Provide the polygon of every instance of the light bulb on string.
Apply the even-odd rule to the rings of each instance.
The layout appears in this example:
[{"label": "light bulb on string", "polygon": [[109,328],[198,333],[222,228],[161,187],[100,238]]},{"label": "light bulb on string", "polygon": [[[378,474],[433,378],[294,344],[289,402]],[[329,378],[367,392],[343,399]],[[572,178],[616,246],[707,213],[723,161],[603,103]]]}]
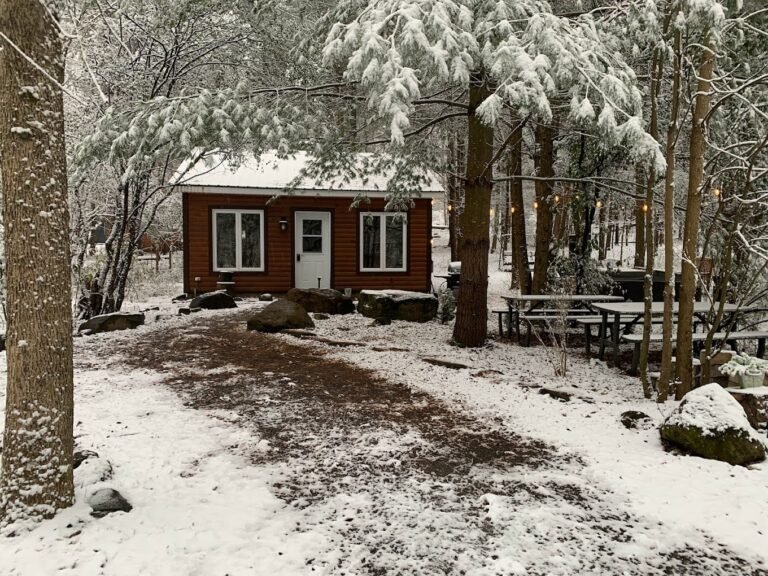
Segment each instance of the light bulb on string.
[{"label": "light bulb on string", "polygon": [[538,201],[534,201],[533,206],[533,207],[536,211],[539,207],[539,205]]}]

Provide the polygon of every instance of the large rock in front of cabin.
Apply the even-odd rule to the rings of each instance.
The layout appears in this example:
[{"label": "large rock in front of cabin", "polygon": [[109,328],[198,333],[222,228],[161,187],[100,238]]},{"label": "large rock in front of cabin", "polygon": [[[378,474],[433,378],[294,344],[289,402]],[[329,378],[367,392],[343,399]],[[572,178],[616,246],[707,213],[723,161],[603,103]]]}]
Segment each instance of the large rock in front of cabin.
[{"label": "large rock in front of cabin", "polygon": [[134,329],[145,323],[145,315],[141,313],[116,312],[113,313],[95,316],[84,322],[78,327],[78,332],[90,334],[130,329]]},{"label": "large rock in front of cabin", "polygon": [[277,332],[287,329],[293,329],[314,328],[314,322],[302,306],[290,300],[280,299],[268,305],[262,310],[255,313],[247,322],[247,329],[265,332]]},{"label": "large rock in front of cabin", "polygon": [[351,298],[345,296],[339,291],[332,289],[319,289],[315,288],[307,289],[301,289],[295,288],[288,291],[285,298],[299,304],[308,312],[330,314],[346,314],[353,313],[355,309],[354,303]]},{"label": "large rock in front of cabin", "polygon": [[236,308],[237,305],[233,297],[224,291],[215,291],[195,297],[189,304],[189,309],[197,308],[214,310]]},{"label": "large rock in front of cabin", "polygon": [[766,456],[765,445],[758,433],[751,427],[742,408],[736,400],[718,384],[712,383],[687,393],[677,409],[665,420],[660,429],[661,438],[691,453],[705,458],[718,460],[737,465],[742,465],[764,460]]},{"label": "large rock in front of cabin", "polygon": [[394,320],[400,320],[416,322],[428,322],[436,317],[438,306],[438,301],[436,297],[430,294],[395,290],[365,290],[359,293],[357,310],[363,315],[380,321],[387,322]]}]

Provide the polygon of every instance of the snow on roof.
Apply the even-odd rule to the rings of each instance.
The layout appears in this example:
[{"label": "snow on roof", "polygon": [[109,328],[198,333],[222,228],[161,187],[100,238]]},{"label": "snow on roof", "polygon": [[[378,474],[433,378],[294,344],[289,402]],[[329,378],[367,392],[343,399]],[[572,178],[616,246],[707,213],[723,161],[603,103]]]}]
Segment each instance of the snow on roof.
[{"label": "snow on roof", "polygon": [[[214,156],[204,161],[200,161],[181,177],[179,172],[185,168],[184,164],[171,181],[185,187],[185,191],[228,192],[233,189],[255,191],[274,191],[287,188],[302,172],[309,160],[308,154],[300,153],[288,158],[280,158],[274,153],[266,153],[257,158],[248,155],[241,163],[234,164],[223,158]],[[329,182],[318,182],[315,178],[303,177],[293,189],[299,191],[310,191],[361,192],[385,192],[390,176],[386,174],[370,175],[364,180],[360,178],[352,178],[347,181],[341,178],[334,179]],[[429,181],[419,192],[429,194],[442,193],[444,189],[434,173],[429,173]],[[215,190],[222,187],[227,190]]]}]

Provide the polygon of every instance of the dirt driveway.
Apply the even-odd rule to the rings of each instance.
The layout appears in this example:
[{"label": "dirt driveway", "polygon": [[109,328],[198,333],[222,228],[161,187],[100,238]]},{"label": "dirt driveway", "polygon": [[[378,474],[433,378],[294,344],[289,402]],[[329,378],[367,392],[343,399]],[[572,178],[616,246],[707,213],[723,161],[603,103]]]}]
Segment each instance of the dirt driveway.
[{"label": "dirt driveway", "polygon": [[189,406],[224,414],[254,434],[253,464],[273,469],[273,491],[290,506],[305,511],[306,522],[294,528],[299,531],[322,529],[334,534],[332,550],[308,563],[306,571],[327,574],[472,574],[673,575],[768,574],[764,567],[740,557],[700,533],[695,544],[667,541],[663,527],[633,515],[620,497],[594,486],[582,473],[582,464],[546,444],[516,435],[497,422],[480,421],[452,409],[429,396],[383,380],[371,372],[331,359],[310,343],[245,331],[244,312],[232,315],[200,317],[171,332],[158,332],[158,338],[138,345],[135,339],[115,340],[104,352],[106,362],[118,354],[119,362],[137,368],[150,368],[166,373],[165,384],[177,392]]}]

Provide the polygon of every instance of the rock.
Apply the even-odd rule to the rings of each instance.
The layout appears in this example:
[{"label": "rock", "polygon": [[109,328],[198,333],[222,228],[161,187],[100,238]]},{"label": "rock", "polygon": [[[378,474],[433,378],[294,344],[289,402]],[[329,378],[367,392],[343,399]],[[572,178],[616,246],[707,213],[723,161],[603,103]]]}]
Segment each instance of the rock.
[{"label": "rock", "polygon": [[191,309],[197,308],[214,310],[223,309],[236,308],[237,306],[233,297],[224,291],[215,291],[197,296],[190,302],[189,307]]},{"label": "rock", "polygon": [[271,303],[262,310],[255,313],[247,322],[247,328],[250,330],[255,330],[263,332],[276,332],[287,329],[314,328],[314,323],[304,308],[295,302],[288,300],[281,299]]},{"label": "rock", "polygon": [[330,315],[323,313],[314,313],[312,317],[316,320],[326,320],[330,319]]},{"label": "rock", "polygon": [[130,512],[132,509],[132,505],[116,490],[109,488],[105,488],[96,491],[88,498],[87,502],[92,508],[91,515],[95,517],[100,518],[114,512]]},{"label": "rock", "polygon": [[272,294],[268,293],[264,293],[264,294],[259,295],[258,300],[264,302],[270,302],[274,299],[273,298]]},{"label": "rock", "polygon": [[171,300],[172,303],[175,303],[188,300],[189,299],[189,295],[185,293],[178,295]]},{"label": "rock", "polygon": [[622,413],[620,417],[623,426],[628,429],[647,429],[653,426],[653,422],[650,416],[640,411],[630,410]]},{"label": "rock", "polygon": [[559,390],[543,387],[539,389],[539,394],[547,395],[562,402],[566,402],[570,401],[573,396],[571,393]]},{"label": "rock", "polygon": [[178,309],[178,315],[189,315],[190,313],[190,308],[188,307],[182,307]]},{"label": "rock", "polygon": [[742,408],[736,400],[717,383],[712,383],[688,392],[676,410],[665,420],[660,429],[661,438],[686,451],[705,458],[727,462],[731,464],[746,464],[764,460],[766,456],[766,449],[760,436],[750,425]]},{"label": "rock", "polygon": [[202,308],[200,307],[190,307],[189,309],[190,313],[196,313],[201,312]]},{"label": "rock", "polygon": [[294,288],[287,292],[285,298],[301,305],[308,312],[330,314],[346,314],[353,313],[355,309],[354,303],[350,297],[344,296],[341,292],[331,289],[302,289]]},{"label": "rock", "polygon": [[764,386],[762,387],[739,389],[729,388],[728,391],[741,406],[744,410],[750,425],[755,428],[759,429],[768,427],[768,387]]},{"label": "rock", "polygon": [[115,313],[95,316],[80,325],[78,331],[83,333],[88,329],[90,334],[129,329],[134,329],[143,324],[145,320],[144,314],[140,313],[117,312]]},{"label": "rock", "polygon": [[76,450],[73,455],[73,469],[77,469],[84,461],[90,458],[97,458],[100,456],[96,452],[88,450]]},{"label": "rock", "polygon": [[362,290],[358,298],[358,311],[364,315],[375,319],[383,324],[387,323],[392,320],[401,320],[417,322],[428,322],[436,317],[438,306],[438,301],[436,297],[430,294],[395,290]]},{"label": "rock", "polygon": [[465,369],[469,369],[471,367],[464,364],[458,363],[436,358],[427,357],[421,359],[425,362],[433,365],[447,368],[457,370]]}]

